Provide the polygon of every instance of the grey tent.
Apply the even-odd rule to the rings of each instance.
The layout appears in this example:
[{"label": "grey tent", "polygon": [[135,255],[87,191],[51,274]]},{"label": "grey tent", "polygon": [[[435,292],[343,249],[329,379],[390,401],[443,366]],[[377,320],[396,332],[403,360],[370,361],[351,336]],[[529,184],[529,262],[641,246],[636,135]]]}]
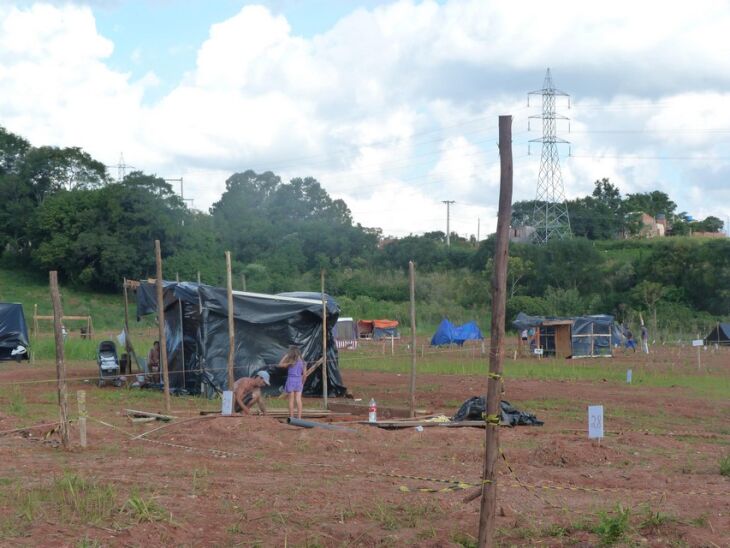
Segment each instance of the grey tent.
[{"label": "grey tent", "polygon": [[704,342],[705,345],[711,345],[715,344],[720,345],[730,345],[730,323],[718,323],[712,331],[705,337]]},{"label": "grey tent", "polygon": [[[22,305],[18,303],[0,303],[0,360],[23,359],[29,359],[29,340],[27,327],[24,316]],[[23,352],[17,352],[20,346],[26,350]]]},{"label": "grey tent", "polygon": [[[235,379],[253,376],[257,371],[266,370],[270,373],[272,390],[279,390],[286,381],[286,371],[276,366],[290,345],[298,345],[306,362],[312,363],[322,357],[322,299],[320,293],[288,293],[273,295],[235,291],[233,296],[235,344],[234,375]],[[228,389],[227,374],[227,359],[229,350],[227,293],[225,289],[192,283],[164,281],[163,286],[163,297],[165,308],[165,326],[169,376],[171,390],[199,393],[202,385],[217,391]],[[332,332],[340,310],[338,305],[331,297],[327,297],[327,354],[328,396],[344,396],[346,392],[338,367],[338,355]],[[142,282],[137,290],[137,317],[157,311],[154,283]],[[307,395],[321,396],[323,392],[322,368],[318,368],[306,381],[303,392]]]}]

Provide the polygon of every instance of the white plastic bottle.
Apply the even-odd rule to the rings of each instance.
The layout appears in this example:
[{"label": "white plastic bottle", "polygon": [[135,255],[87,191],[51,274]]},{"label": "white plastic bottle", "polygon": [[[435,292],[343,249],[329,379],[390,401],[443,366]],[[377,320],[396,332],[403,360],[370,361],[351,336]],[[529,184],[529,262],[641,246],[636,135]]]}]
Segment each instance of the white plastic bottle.
[{"label": "white plastic bottle", "polygon": [[370,423],[374,423],[377,422],[377,410],[376,401],[372,397],[369,403],[369,412],[368,419]]}]

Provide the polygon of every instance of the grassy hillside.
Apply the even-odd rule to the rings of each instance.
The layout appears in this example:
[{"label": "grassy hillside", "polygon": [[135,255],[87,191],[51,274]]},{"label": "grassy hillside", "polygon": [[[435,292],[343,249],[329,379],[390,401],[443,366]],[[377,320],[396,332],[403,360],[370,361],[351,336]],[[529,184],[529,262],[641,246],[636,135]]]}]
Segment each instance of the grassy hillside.
[{"label": "grassy hillside", "polygon": [[[0,268],[0,302],[17,302],[23,305],[27,323],[31,328],[34,305],[38,304],[38,315],[52,315],[52,308],[47,273]],[[123,324],[123,298],[121,294],[111,294],[99,293],[67,287],[62,285],[61,289],[64,311],[65,315],[91,315],[95,329],[112,329],[121,328]],[[83,322],[69,322],[68,328],[75,331],[82,326]],[[45,322],[40,326],[41,330],[50,330],[50,322]],[[134,321],[135,307],[133,303],[130,308],[131,321]]]}]

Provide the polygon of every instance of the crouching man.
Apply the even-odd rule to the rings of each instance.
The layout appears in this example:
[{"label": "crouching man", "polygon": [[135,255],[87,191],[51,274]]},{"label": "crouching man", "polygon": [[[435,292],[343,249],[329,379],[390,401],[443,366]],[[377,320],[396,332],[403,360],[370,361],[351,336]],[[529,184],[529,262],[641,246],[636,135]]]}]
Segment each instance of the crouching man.
[{"label": "crouching man", "polygon": [[254,404],[257,404],[262,414],[266,414],[263,396],[261,392],[261,387],[270,385],[270,380],[269,373],[265,371],[258,371],[254,377],[244,377],[235,381],[233,390],[234,394],[235,407],[234,411],[249,414]]}]

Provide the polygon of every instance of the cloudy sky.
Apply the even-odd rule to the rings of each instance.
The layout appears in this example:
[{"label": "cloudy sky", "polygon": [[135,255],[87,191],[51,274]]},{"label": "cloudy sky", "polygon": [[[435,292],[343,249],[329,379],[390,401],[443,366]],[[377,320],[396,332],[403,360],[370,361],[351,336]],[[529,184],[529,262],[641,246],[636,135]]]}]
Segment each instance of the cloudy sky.
[{"label": "cloudy sky", "polygon": [[527,91],[541,88],[546,68],[550,66],[556,86],[571,94],[571,103],[558,101],[559,108],[572,122],[559,125],[560,135],[573,143],[560,150],[566,196],[589,194],[596,179],[608,176],[625,193],[662,189],[695,218],[730,215],[730,3],[719,0],[586,2],[565,0],[513,2],[483,0],[405,1],[283,0],[255,3],[238,0],[108,0],[32,2],[0,0],[0,124],[39,145],[80,146],[110,166],[118,163],[122,153],[128,165],[169,178],[185,178],[185,196],[203,211],[218,199],[231,172],[272,170],[284,178],[314,175],[332,195],[347,200],[356,221],[397,236],[445,228],[445,200],[452,200],[452,229],[464,235],[475,234],[481,218],[481,237],[495,228],[498,183],[497,116],[512,114],[516,199],[534,199],[540,148],[527,142],[540,136],[540,123],[527,124],[528,116],[539,114],[539,99],[527,104]]}]

